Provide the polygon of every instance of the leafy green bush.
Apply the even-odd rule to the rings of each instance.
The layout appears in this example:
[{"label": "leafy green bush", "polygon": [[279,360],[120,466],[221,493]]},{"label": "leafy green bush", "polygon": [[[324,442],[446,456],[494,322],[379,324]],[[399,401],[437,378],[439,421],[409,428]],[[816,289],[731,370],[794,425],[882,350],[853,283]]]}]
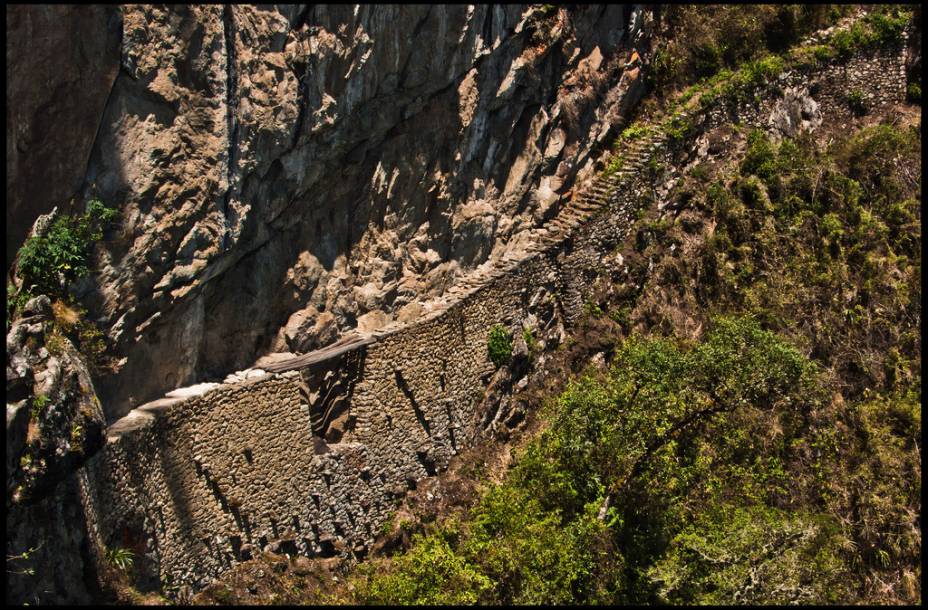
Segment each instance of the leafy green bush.
[{"label": "leafy green bush", "polygon": [[881,6],[868,14],[865,20],[871,31],[870,40],[882,45],[892,45],[902,40],[903,32],[912,19],[913,15],[907,7],[895,6]]},{"label": "leafy green bush", "polygon": [[22,295],[16,295],[21,299],[23,295],[34,296],[40,294],[61,295],[68,283],[89,273],[89,252],[93,245],[103,237],[103,230],[116,217],[116,210],[108,208],[98,199],[89,200],[84,214],[77,216],[62,215],[57,217],[45,233],[30,237],[19,251],[17,259],[17,274],[23,281]]},{"label": "leafy green bush", "polygon": [[473,604],[477,602],[481,593],[490,588],[491,582],[463,557],[453,550],[446,539],[440,533],[423,537],[417,536],[410,551],[396,558],[392,569],[389,573],[375,572],[369,565],[362,579],[358,579],[356,598],[360,603],[376,605],[417,604]]},{"label": "leafy green bush", "polygon": [[658,586],[657,594],[662,603],[707,604],[762,604],[766,603],[791,604],[838,600],[833,593],[841,588],[840,578],[846,576],[838,557],[840,540],[836,523],[815,515],[795,514],[772,507],[758,506],[743,507],[723,505],[710,513],[701,514],[697,521],[688,523],[671,541],[667,552],[646,574]]},{"label": "leafy green bush", "polygon": [[509,362],[513,351],[512,336],[505,328],[500,325],[495,325],[489,330],[487,343],[488,349],[488,357],[496,367],[500,367]]}]

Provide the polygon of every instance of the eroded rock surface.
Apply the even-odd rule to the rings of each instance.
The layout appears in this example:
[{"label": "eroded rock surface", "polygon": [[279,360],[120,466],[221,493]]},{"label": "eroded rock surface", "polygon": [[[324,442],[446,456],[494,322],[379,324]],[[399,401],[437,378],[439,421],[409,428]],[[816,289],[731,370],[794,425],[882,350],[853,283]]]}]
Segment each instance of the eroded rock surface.
[{"label": "eroded rock surface", "polygon": [[641,92],[641,82],[621,78],[627,51],[629,8],[595,6],[573,9],[532,6],[295,6],[275,8],[246,6],[121,7],[120,69],[101,120],[84,181],[85,188],[121,211],[121,224],[96,251],[96,276],[77,290],[107,333],[122,369],[99,385],[110,420],[169,389],[209,379],[218,380],[271,351],[308,351],[331,343],[358,325],[371,330],[397,318],[399,310],[446,291],[462,273],[519,246],[519,235],[549,218],[577,179],[591,172],[594,149],[610,140],[622,114]]},{"label": "eroded rock surface", "polygon": [[90,603],[93,599],[85,581],[84,555],[88,552],[83,511],[79,501],[77,469],[104,444],[105,420],[86,365],[70,340],[51,331],[53,316],[51,300],[45,295],[33,298],[25,305],[23,315],[13,323],[7,335],[6,478],[6,507],[7,603],[43,603],[53,599],[60,603]]},{"label": "eroded rock surface", "polygon": [[60,334],[50,334],[52,322],[52,306],[48,297],[43,295],[32,299],[24,306],[24,315],[13,323],[7,335],[7,387],[6,469],[7,505],[33,501],[42,496],[62,479],[71,474],[86,458],[103,446],[105,422],[103,412],[95,394],[89,371],[80,354],[68,338]]}]

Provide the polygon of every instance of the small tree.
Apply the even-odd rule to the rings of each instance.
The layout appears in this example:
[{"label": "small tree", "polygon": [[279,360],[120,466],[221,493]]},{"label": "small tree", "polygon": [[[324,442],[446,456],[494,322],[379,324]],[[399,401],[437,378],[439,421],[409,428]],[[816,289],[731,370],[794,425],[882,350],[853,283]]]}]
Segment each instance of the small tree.
[{"label": "small tree", "polygon": [[490,359],[496,367],[500,367],[507,363],[510,359],[513,351],[512,336],[503,326],[497,324],[490,329],[487,342],[488,348],[488,355]]}]

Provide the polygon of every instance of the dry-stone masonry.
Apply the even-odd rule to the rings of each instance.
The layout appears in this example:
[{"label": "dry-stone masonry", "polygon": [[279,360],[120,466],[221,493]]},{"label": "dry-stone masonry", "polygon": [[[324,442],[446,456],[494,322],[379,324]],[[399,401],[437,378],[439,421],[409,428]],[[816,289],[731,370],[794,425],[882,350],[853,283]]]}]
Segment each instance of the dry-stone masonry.
[{"label": "dry-stone masonry", "polygon": [[768,86],[757,101],[732,107],[719,105],[691,118],[696,128],[686,141],[672,144],[657,135],[626,152],[627,165],[611,178],[599,178],[581,190],[547,227],[537,231],[521,257],[507,259],[423,310],[423,317],[414,323],[348,339],[336,346],[230,377],[230,383],[204,386],[139,407],[110,428],[108,445],[80,472],[87,521],[99,545],[128,547],[136,553],[149,587],[169,583],[199,588],[237,562],[264,548],[316,556],[363,556],[400,497],[420,479],[442,470],[453,455],[471,443],[482,428],[481,414],[474,412],[495,369],[487,357],[487,330],[499,322],[517,333],[527,319],[544,335],[582,314],[585,287],[630,228],[635,208],[665,194],[674,179],[673,171],[654,182],[637,170],[651,157],[667,168],[682,164],[699,134],[727,121],[776,129],[793,110],[780,108],[791,92],[805,125],[844,122],[851,114],[845,99],[850,86],[864,90],[871,107],[905,100],[904,54],[901,48],[866,53],[809,74],[790,70]]}]

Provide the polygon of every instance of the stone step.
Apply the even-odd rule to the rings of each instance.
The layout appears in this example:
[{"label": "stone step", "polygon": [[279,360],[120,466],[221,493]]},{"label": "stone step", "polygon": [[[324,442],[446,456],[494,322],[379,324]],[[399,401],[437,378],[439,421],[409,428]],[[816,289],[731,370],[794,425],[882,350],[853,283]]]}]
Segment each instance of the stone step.
[{"label": "stone step", "polygon": [[605,206],[605,203],[599,202],[589,202],[578,207],[579,212],[584,215],[588,215],[593,212]]},{"label": "stone step", "polygon": [[571,207],[575,208],[584,209],[592,205],[598,205],[605,197],[601,195],[587,194],[571,202]]},{"label": "stone step", "polygon": [[583,200],[577,203],[577,208],[581,210],[585,210],[594,209],[601,207],[605,202],[601,200],[594,200]]}]

